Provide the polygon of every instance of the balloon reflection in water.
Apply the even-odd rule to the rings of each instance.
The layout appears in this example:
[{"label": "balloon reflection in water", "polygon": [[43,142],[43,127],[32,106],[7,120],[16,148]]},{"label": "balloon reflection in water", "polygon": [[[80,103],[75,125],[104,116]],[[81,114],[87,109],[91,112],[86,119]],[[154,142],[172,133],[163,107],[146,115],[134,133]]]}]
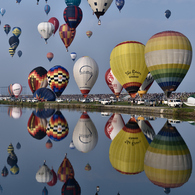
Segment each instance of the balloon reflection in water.
[{"label": "balloon reflection in water", "polygon": [[66,154],[58,170],[57,175],[58,179],[62,182],[66,182],[70,176],[74,176],[74,170],[72,166],[72,165],[67,157],[67,154]]},{"label": "balloon reflection in water", "polygon": [[154,184],[164,188],[166,194],[170,193],[170,188],[174,188],[182,186],[183,184],[187,182],[191,175],[192,169],[192,160],[190,152],[185,142],[175,127],[174,127],[167,121],[163,127],[160,131],[155,137],[149,146],[145,155],[144,167],[146,175],[150,181]]},{"label": "balloon reflection in water", "polygon": [[12,110],[11,114],[12,112],[12,117],[15,119],[17,119],[21,117],[22,115],[22,109],[18,107],[14,107],[13,106]]},{"label": "balloon reflection in water", "polygon": [[80,118],[75,127],[73,132],[72,139],[77,150],[81,151],[82,152],[86,153],[94,149],[98,141],[98,133],[96,128],[94,124],[87,113],[88,112],[83,112]]},{"label": "balloon reflection in water", "polygon": [[69,129],[68,124],[62,113],[60,111],[56,111],[56,112],[51,118],[47,126],[47,128],[46,132],[48,136],[51,139],[55,141],[59,141],[63,139],[68,135]]},{"label": "balloon reflection in water", "polygon": [[36,178],[37,182],[44,183],[46,183],[52,180],[53,176],[53,174],[51,170],[50,170],[46,164],[46,161],[44,161],[44,163],[40,168],[36,174]]},{"label": "balloon reflection in water", "polygon": [[39,140],[43,139],[46,135],[47,120],[46,119],[37,117],[34,113],[32,113],[28,121],[27,127],[28,131],[32,137]]},{"label": "balloon reflection in water", "polygon": [[139,127],[137,123],[135,118],[131,118],[129,121],[121,130],[116,136],[111,143],[109,151],[109,158],[112,165],[116,170],[123,174],[137,174],[143,171],[144,169],[144,159],[145,153],[149,145],[143,133]]},{"label": "balloon reflection in water", "polygon": [[121,115],[122,114],[114,113],[112,115],[107,122],[105,126],[105,129],[104,130],[106,135],[109,139],[113,140],[118,133],[124,126],[125,124],[123,119]]},{"label": "balloon reflection in water", "polygon": [[33,115],[34,113],[37,117],[42,118],[49,118],[50,117],[55,113],[55,109],[47,108],[42,108],[44,109],[38,108],[35,109],[37,110],[33,110]]}]

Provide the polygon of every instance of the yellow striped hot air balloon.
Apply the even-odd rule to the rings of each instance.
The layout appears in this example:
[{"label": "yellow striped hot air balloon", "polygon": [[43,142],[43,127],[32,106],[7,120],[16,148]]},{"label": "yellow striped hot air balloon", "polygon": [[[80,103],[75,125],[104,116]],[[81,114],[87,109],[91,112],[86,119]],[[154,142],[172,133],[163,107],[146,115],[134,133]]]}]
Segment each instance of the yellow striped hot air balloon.
[{"label": "yellow striped hot air balloon", "polygon": [[111,53],[110,58],[110,66],[113,73],[116,78],[119,82],[126,90],[130,95],[134,97],[137,92],[144,81],[148,73],[149,72],[145,63],[144,51],[145,47],[142,43],[135,41],[125,41],[115,46]]},{"label": "yellow striped hot air balloon", "polygon": [[152,36],[148,41],[145,47],[145,59],[148,69],[158,84],[168,97],[170,96],[171,92],[176,90],[182,81],[188,71],[191,63],[192,57],[192,49],[191,44],[187,37],[180,32],[172,31],[163,31]]},{"label": "yellow striped hot air balloon", "polygon": [[158,186],[163,187],[165,192],[168,193],[170,192],[170,188],[174,188],[182,186],[183,184],[187,182],[191,175],[192,169],[192,160],[190,152],[185,142],[175,127],[173,127],[170,123],[166,122],[164,126],[157,135],[156,135],[146,151],[144,163],[144,168],[146,175],[150,181],[154,184]]},{"label": "yellow striped hot air balloon", "polygon": [[143,171],[144,169],[144,161],[145,153],[149,145],[149,144],[144,135],[142,131],[139,127],[137,123],[135,118],[131,118],[128,123],[124,126],[116,136],[111,143],[109,151],[109,158],[112,165],[116,170],[123,174],[129,174],[127,175],[137,174]]}]

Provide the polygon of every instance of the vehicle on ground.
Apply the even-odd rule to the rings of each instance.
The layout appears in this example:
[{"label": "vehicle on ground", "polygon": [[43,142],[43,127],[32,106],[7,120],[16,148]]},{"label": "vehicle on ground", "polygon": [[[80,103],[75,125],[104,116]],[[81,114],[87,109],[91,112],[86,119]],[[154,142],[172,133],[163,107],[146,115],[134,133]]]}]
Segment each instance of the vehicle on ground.
[{"label": "vehicle on ground", "polygon": [[103,99],[102,101],[101,99],[101,104],[105,105],[109,105],[113,102],[112,101],[107,99]]},{"label": "vehicle on ground", "polygon": [[182,101],[179,99],[169,99],[168,102],[168,106],[171,107],[182,107],[183,105]]},{"label": "vehicle on ground", "polygon": [[55,101],[58,102],[63,102],[63,99],[59,98]]},{"label": "vehicle on ground", "polygon": [[137,102],[138,105],[144,105],[144,101],[145,103],[144,99],[139,99]]},{"label": "vehicle on ground", "polygon": [[144,105],[147,106],[156,106],[157,104],[156,100],[155,99],[151,99],[149,100],[145,100]]},{"label": "vehicle on ground", "polygon": [[33,99],[30,101],[34,103],[37,102],[39,101],[36,99]]},{"label": "vehicle on ground", "polygon": [[83,103],[90,103],[90,99],[86,98],[87,99],[84,99]]}]

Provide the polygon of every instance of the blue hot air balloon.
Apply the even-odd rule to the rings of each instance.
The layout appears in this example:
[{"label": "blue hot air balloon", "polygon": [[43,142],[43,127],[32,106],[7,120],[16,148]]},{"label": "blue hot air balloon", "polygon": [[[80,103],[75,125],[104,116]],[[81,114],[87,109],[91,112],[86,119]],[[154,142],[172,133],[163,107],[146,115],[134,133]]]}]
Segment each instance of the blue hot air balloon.
[{"label": "blue hot air balloon", "polygon": [[0,14],[3,16],[5,13],[7,11],[3,8],[0,9]]},{"label": "blue hot air balloon", "polygon": [[21,28],[19,27],[14,27],[12,30],[12,34],[17,37],[19,37],[21,34]]},{"label": "blue hot air balloon", "polygon": [[33,97],[33,98],[38,100],[41,101],[54,101],[56,100],[56,96],[54,92],[51,90],[47,88],[40,88],[34,92]]},{"label": "blue hot air balloon", "polygon": [[73,5],[78,6],[80,5],[81,1],[82,0],[65,0],[66,5],[69,6]]},{"label": "blue hot air balloon", "polygon": [[45,5],[44,10],[46,12],[47,16],[50,11],[50,6],[49,5]]},{"label": "blue hot air balloon", "polygon": [[11,48],[15,50],[18,46],[19,45],[19,41],[18,37],[14,36],[13,36],[9,38],[9,44]]},{"label": "blue hot air balloon", "polygon": [[55,112],[55,109],[47,108],[49,109],[43,108],[45,109],[37,109],[32,112],[38,117],[41,118],[48,118],[52,116]]},{"label": "blue hot air balloon", "polygon": [[170,10],[166,10],[165,13],[165,17],[168,19],[171,15],[171,11]]},{"label": "blue hot air balloon", "polygon": [[9,24],[5,24],[3,28],[4,28],[5,33],[8,34],[9,33],[11,28]]},{"label": "blue hot air balloon", "polygon": [[17,53],[20,58],[22,55],[22,51],[20,49]]},{"label": "blue hot air balloon", "polygon": [[46,187],[44,187],[44,189],[42,191],[42,195],[48,195],[48,191]]},{"label": "blue hot air balloon", "polygon": [[119,10],[120,12],[123,7],[125,2],[124,0],[115,0],[115,3],[116,5]]}]

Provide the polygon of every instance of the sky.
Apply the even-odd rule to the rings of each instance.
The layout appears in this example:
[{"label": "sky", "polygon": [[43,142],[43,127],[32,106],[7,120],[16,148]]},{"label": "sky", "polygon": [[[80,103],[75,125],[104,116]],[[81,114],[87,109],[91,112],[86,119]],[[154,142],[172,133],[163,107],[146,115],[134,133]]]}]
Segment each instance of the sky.
[{"label": "sky", "polygon": [[[0,64],[1,68],[0,75],[0,87],[6,87],[13,83],[19,83],[26,88],[27,93],[32,94],[28,85],[28,74],[36,67],[41,66],[48,70],[56,65],[60,65],[64,67],[68,70],[70,77],[68,85],[62,95],[69,94],[81,94],[81,93],[74,79],[73,72],[73,65],[81,56],[89,56],[97,62],[99,69],[99,74],[96,82],[89,94],[103,94],[112,93],[105,81],[105,73],[110,67],[110,55],[114,47],[121,42],[130,40],[139,41],[145,45],[150,38],[155,34],[162,31],[171,30],[177,31],[183,33],[190,40],[193,50],[195,42],[194,30],[195,20],[195,14],[194,10],[195,4],[195,0],[130,0],[126,0],[125,4],[120,13],[116,6],[114,1],[101,19],[101,25],[98,25],[98,20],[86,0],[81,1],[80,7],[83,13],[82,20],[76,29],[76,35],[67,52],[65,47],[59,36],[59,31],[50,37],[47,44],[38,32],[37,27],[39,23],[47,21],[52,17],[56,17],[61,25],[65,23],[63,16],[64,9],[67,7],[64,0],[48,0],[47,4],[50,5],[51,9],[48,15],[44,12],[45,0],[40,0],[38,6],[36,0],[22,0],[20,4],[13,0],[0,0],[0,8],[6,9],[5,15],[0,17],[1,22],[0,29],[0,36],[1,42],[0,53]],[[20,42],[15,54],[12,58],[9,53],[9,45],[8,41],[12,34],[11,30],[7,36],[2,27],[8,23],[12,28],[17,26],[21,28],[22,32],[19,38]],[[193,92],[194,76],[195,67],[193,56],[191,67],[176,92]],[[163,92],[155,81],[147,93],[161,93]],[[50,63],[46,57],[48,52],[54,52],[54,57]],[[77,52],[77,59],[73,62],[70,57],[71,52]],[[172,13],[169,19],[165,17],[164,13],[168,8]],[[93,34],[90,39],[86,36],[86,31],[91,30]],[[18,49],[23,52],[22,56],[19,58],[17,54]]]}]

